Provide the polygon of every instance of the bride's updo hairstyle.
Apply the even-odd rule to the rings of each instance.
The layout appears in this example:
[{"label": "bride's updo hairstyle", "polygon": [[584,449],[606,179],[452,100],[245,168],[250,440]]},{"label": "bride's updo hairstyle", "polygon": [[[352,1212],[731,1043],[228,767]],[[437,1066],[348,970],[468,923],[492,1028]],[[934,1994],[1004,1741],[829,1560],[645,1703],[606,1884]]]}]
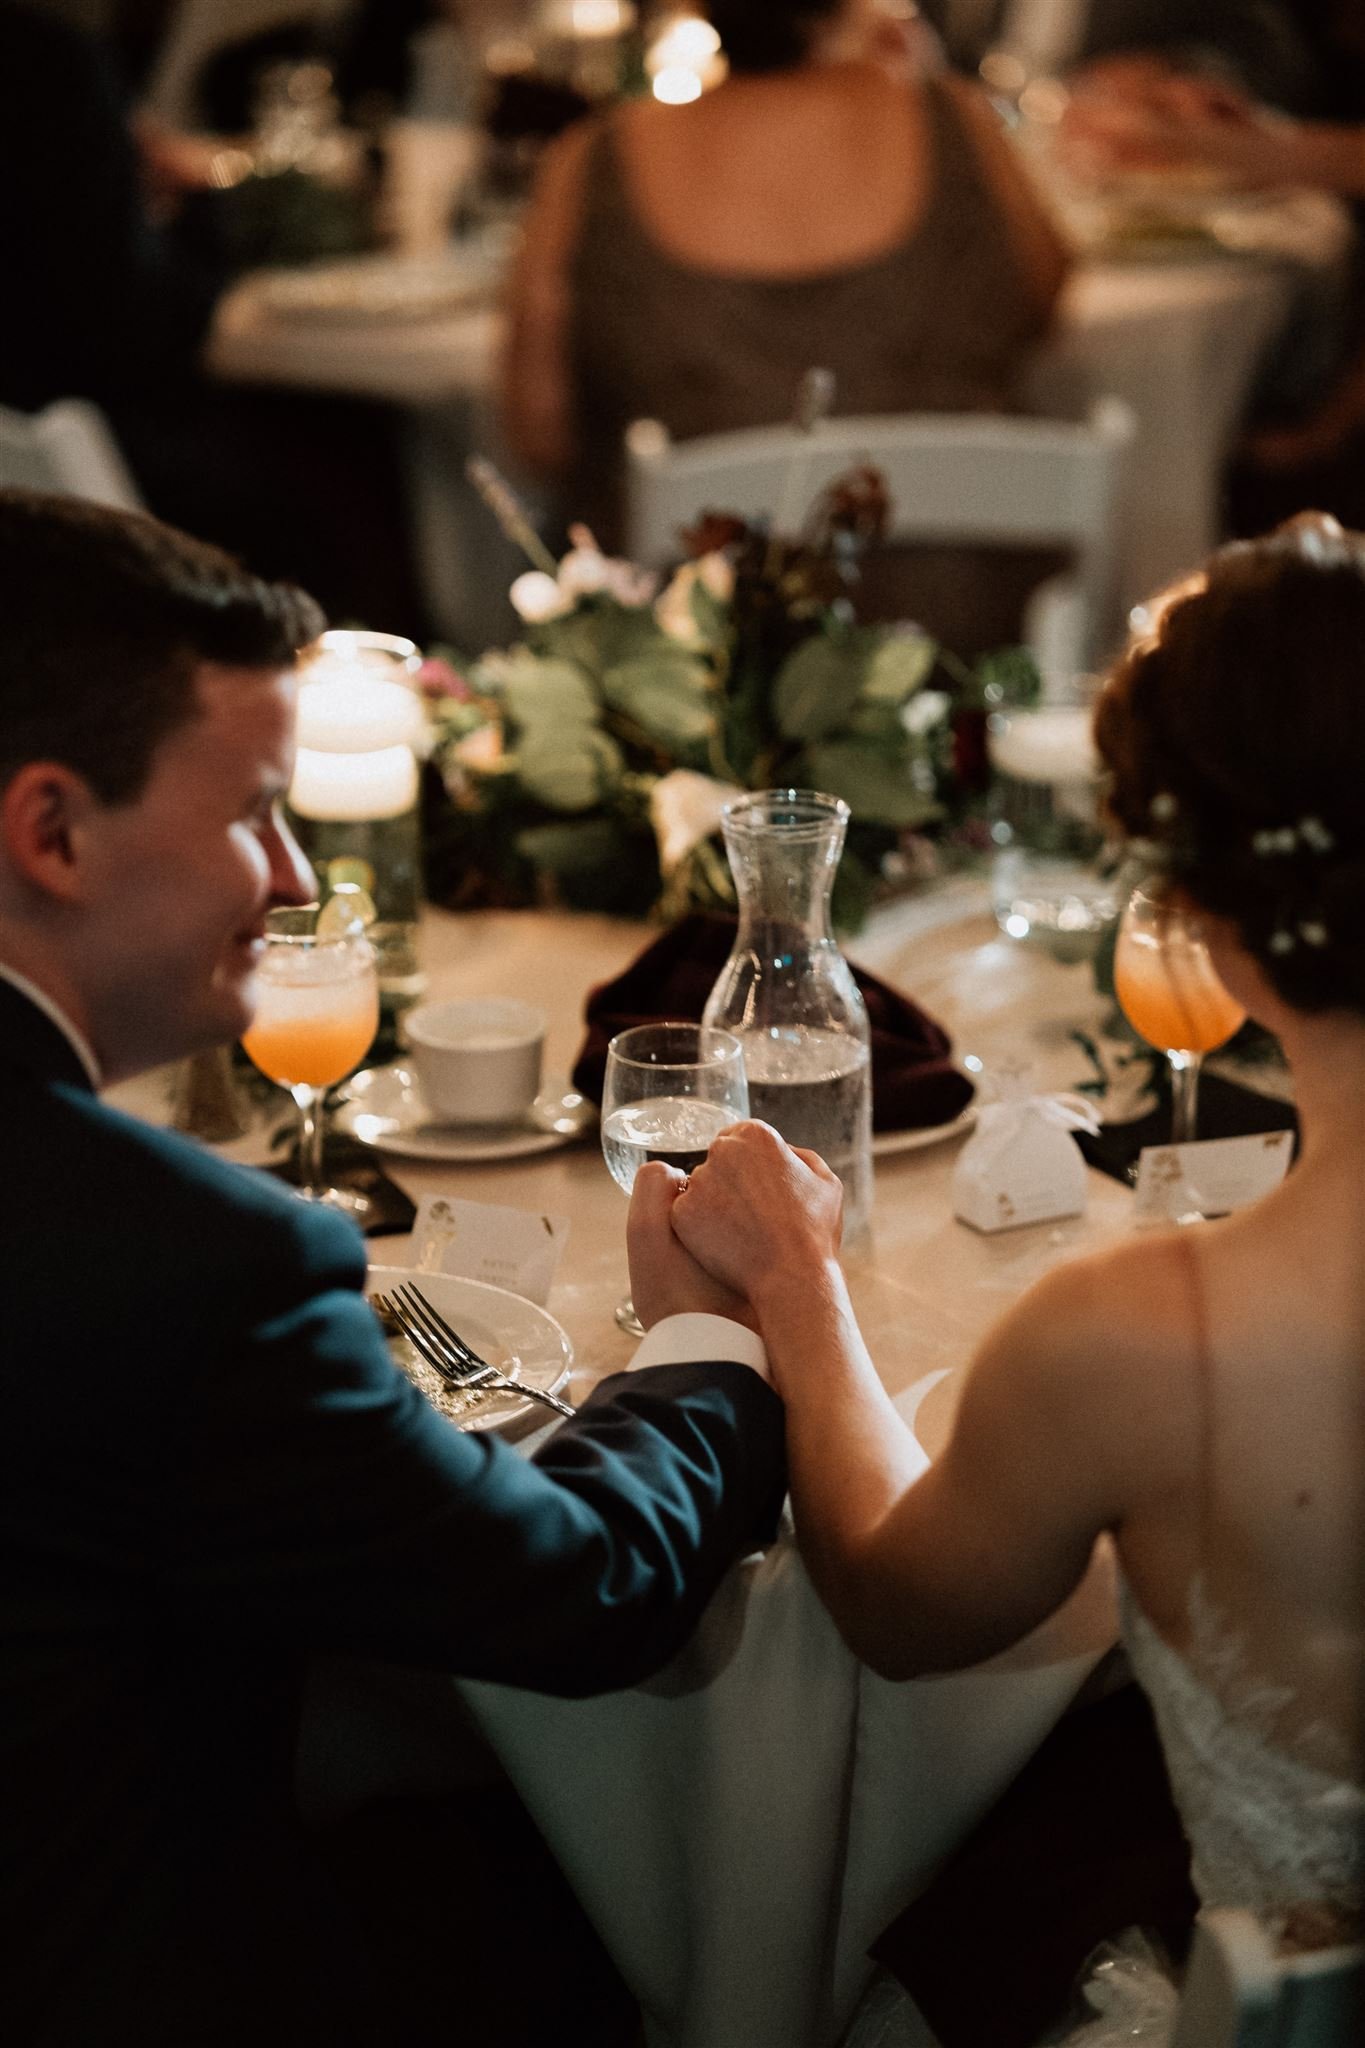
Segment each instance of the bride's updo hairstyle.
[{"label": "bride's updo hairstyle", "polygon": [[1365,1015],[1365,536],[1346,532],[1325,515],[1307,512],[1261,539],[1227,545],[1196,575],[1151,604],[1148,627],[1133,638],[1108,679],[1096,713],[1096,740],[1111,777],[1108,806],[1118,825],[1203,907],[1229,919],[1283,1001],[1306,1012],[1343,1007]]},{"label": "bride's updo hairstyle", "polygon": [[707,0],[705,12],[719,36],[732,72],[755,74],[795,68],[807,59],[813,35],[840,11],[842,0]]}]

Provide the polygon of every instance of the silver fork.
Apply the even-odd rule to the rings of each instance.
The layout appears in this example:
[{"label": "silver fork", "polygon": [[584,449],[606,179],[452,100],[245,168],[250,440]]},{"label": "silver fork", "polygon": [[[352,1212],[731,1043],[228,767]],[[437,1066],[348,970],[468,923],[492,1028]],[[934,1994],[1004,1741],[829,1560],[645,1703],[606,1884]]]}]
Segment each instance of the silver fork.
[{"label": "silver fork", "polygon": [[554,1394],[512,1377],[482,1359],[439,1314],[415,1286],[402,1285],[393,1297],[374,1297],[382,1312],[392,1316],[417,1350],[450,1383],[469,1390],[510,1392],[541,1402],[562,1416],[572,1417],[577,1410]]}]

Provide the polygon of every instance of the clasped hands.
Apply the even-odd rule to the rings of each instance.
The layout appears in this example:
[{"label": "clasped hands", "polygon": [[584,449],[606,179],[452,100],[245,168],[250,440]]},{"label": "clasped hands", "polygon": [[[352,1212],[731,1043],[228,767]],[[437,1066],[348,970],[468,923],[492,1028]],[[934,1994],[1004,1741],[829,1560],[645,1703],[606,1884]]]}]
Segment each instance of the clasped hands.
[{"label": "clasped hands", "polygon": [[705,1161],[689,1176],[658,1161],[645,1165],[636,1177],[627,1226],[632,1301],[645,1328],[674,1313],[703,1311],[728,1316],[762,1333],[767,1308],[837,1255],[841,1236],[842,1184],[816,1153],[792,1148],[767,1124],[748,1120],[729,1127],[714,1140]]}]

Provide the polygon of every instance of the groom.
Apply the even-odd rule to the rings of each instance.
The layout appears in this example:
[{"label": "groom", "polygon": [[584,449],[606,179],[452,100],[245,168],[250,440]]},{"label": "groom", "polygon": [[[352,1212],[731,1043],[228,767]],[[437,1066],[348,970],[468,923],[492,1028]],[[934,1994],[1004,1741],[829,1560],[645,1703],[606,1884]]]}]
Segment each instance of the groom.
[{"label": "groom", "polygon": [[[363,1914],[347,1913],[292,1807],[290,1774],[299,1678],[311,1652],[350,1653],[569,1695],[633,1684],[663,1664],[684,1640],[728,1564],[771,1533],[783,1489],[780,1409],[750,1332],[706,1314],[666,1317],[636,1354],[644,1370],[608,1380],[530,1462],[491,1436],[464,1436],[427,1406],[393,1365],[363,1296],[364,1248],[350,1225],[255,1174],[102,1105],[101,1084],[239,1035],[249,1020],[266,910],[310,899],[313,879],[280,815],[291,767],[295,656],[323,624],[312,601],[149,519],[19,492],[0,492],[0,1173],[0,1809],[0,1923],[5,1929],[0,2032],[17,2045],[406,2041],[372,1966]],[[465,1921],[447,1932],[451,2037],[459,2042]],[[679,1247],[678,1306],[710,1300]],[[375,1869],[376,1894],[402,1873]]]}]

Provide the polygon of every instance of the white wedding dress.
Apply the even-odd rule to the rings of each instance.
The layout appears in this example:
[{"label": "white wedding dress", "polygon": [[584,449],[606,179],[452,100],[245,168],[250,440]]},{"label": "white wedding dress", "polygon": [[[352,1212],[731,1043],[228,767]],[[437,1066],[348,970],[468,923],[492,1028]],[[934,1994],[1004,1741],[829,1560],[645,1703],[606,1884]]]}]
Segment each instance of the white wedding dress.
[{"label": "white wedding dress", "polygon": [[1365,1802],[1358,1753],[1345,1732],[1322,1719],[1300,1720],[1294,1689],[1258,1677],[1239,1632],[1216,1610],[1198,1576],[1189,1597],[1190,1647],[1184,1655],[1165,1642],[1124,1587],[1121,1608],[1124,1640],[1132,1666],[1153,1706],[1174,1798],[1192,1849],[1192,1879],[1203,1906],[1248,1908],[1263,1918],[1293,1947],[1313,1938],[1304,1916],[1341,1926],[1343,1939],[1365,1907]]},{"label": "white wedding dress", "polygon": [[[1360,1644],[1337,1645],[1336,1659],[1326,1656],[1301,1616],[1261,1615],[1266,1665],[1339,1675],[1305,1694],[1259,1670],[1253,1637],[1212,1598],[1205,1566],[1220,1550],[1215,1528],[1219,1494],[1214,1364],[1209,1345],[1202,1287],[1192,1243],[1178,1240],[1186,1267],[1198,1336],[1203,1442],[1201,1567],[1191,1579],[1186,1608],[1187,1647],[1179,1651],[1160,1634],[1121,1579],[1121,1635],[1131,1665],[1153,1708],[1174,1800],[1192,1851],[1191,1875],[1201,1906],[1245,1908],[1259,1915],[1285,1949],[1317,1948],[1359,1939],[1365,1907],[1365,1706],[1359,1682]],[[1163,2048],[1174,2018],[1178,1994],[1142,1937],[1131,1930],[1106,1947],[1082,1988],[1091,2017],[1045,2037],[1050,2048],[1117,2048],[1120,2043]],[[900,1984],[884,1973],[874,1980],[840,2048],[928,2048],[933,2039]],[[1297,1645],[1298,1663],[1287,1657],[1283,1643]]]},{"label": "white wedding dress", "polygon": [[[1192,1850],[1192,1880],[1202,1905],[1255,1911],[1290,1948],[1357,1939],[1365,1902],[1365,1790],[1358,1753],[1342,1731],[1322,1720],[1299,1721],[1294,1691],[1257,1677],[1239,1633],[1217,1611],[1197,1577],[1189,1601],[1190,1648],[1181,1654],[1163,1639],[1123,1585],[1120,1606],[1123,1643],[1155,1714],[1174,1799]],[[1161,2048],[1169,2036],[1177,2003],[1175,1989],[1142,1939],[1132,1936],[1108,1945],[1082,1990],[1091,2015],[1068,2030],[1047,2035],[1049,2048],[1118,2048],[1119,2043]],[[866,1996],[840,2048],[929,2048],[932,2038],[900,1984],[882,1973]]]}]

